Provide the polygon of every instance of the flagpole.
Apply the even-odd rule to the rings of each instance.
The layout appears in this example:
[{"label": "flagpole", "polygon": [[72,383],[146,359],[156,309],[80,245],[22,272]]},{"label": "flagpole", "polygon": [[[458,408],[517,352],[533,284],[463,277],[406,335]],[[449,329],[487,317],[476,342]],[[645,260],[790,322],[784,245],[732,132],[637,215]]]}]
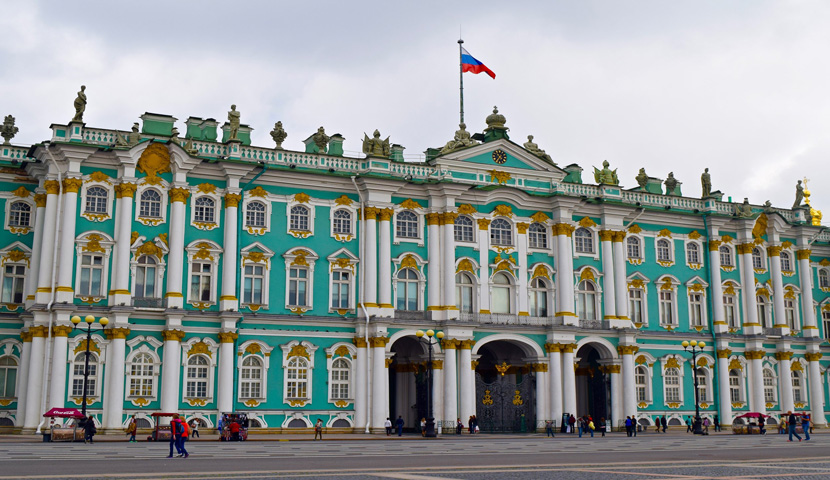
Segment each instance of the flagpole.
[{"label": "flagpole", "polygon": [[460,83],[460,123],[464,123],[464,112],[463,89],[463,75],[462,52],[462,44],[464,43],[463,39],[458,39],[459,49],[459,69],[460,73],[459,77]]}]

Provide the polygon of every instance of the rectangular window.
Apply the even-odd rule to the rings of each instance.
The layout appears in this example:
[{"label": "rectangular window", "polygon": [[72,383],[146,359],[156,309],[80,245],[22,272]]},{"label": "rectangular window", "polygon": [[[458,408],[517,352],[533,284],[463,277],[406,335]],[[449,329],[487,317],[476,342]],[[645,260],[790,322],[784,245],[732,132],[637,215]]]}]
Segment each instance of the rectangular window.
[{"label": "rectangular window", "polygon": [[740,393],[740,377],[736,375],[730,375],[729,379],[730,391],[730,399],[733,403],[737,402],[741,402]]},{"label": "rectangular window", "polygon": [[[72,396],[77,397],[82,397],[84,393],[83,385],[84,383],[84,362],[76,363],[73,368],[73,377]],[[97,368],[97,364],[92,363],[94,359],[90,355],[89,374],[87,384],[87,396],[93,396],[96,390]]]},{"label": "rectangular window", "polygon": [[460,312],[469,313],[473,313],[473,287],[470,285],[456,284],[456,305]]},{"label": "rectangular window", "polygon": [[824,329],[824,334],[826,339],[830,339],[830,311],[822,311],[822,321]]},{"label": "rectangular window", "polygon": [[680,395],[679,376],[675,375],[666,375],[664,379],[666,387],[666,402],[681,402]]},{"label": "rectangular window", "polygon": [[102,281],[104,270],[104,259],[103,255],[84,254],[81,259],[81,273],[80,290],[77,294],[82,296],[97,297],[103,296],[103,288]]},{"label": "rectangular window", "polygon": [[212,264],[201,262],[194,262],[191,266],[192,270],[191,277],[190,301],[208,302],[211,301],[211,290],[212,268]]},{"label": "rectangular window", "polygon": [[629,315],[631,320],[636,324],[645,324],[643,313],[643,290],[637,288],[629,289]]},{"label": "rectangular window", "polygon": [[701,402],[706,401],[708,398],[707,394],[708,384],[708,378],[702,370],[697,373],[698,389],[698,397]]},{"label": "rectangular window", "polygon": [[703,297],[702,293],[693,293],[689,295],[690,307],[690,322],[692,327],[701,327],[705,326],[703,312],[704,312]]},{"label": "rectangular window", "polygon": [[676,324],[673,308],[674,299],[673,295],[674,291],[660,291],[660,319],[661,325],[672,325]]},{"label": "rectangular window", "polygon": [[792,330],[798,330],[796,322],[796,313],[795,304],[794,300],[785,298],[784,302],[785,310],[785,315],[787,326]]},{"label": "rectangular window", "polygon": [[24,291],[25,269],[25,265],[5,265],[2,289],[2,303],[11,304],[22,304],[24,300]]},{"label": "rectangular window", "polygon": [[766,403],[776,403],[775,392],[774,378],[770,376],[765,375],[763,380],[764,386],[764,397]]},{"label": "rectangular window", "polygon": [[334,309],[346,309],[350,308],[350,295],[351,273],[350,271],[335,270],[332,274],[332,290],[331,307]]},{"label": "rectangular window", "polygon": [[723,298],[725,319],[729,327],[735,329],[741,327],[738,324],[738,318],[736,313],[735,300],[735,296],[731,295],[725,295]]},{"label": "rectangular window", "polygon": [[289,272],[289,285],[288,304],[292,306],[307,306],[308,304],[307,294],[308,282],[308,270],[304,268],[292,267]]},{"label": "rectangular window", "polygon": [[795,403],[803,403],[802,393],[801,388],[801,379],[797,374],[792,376],[792,381],[793,399]]},{"label": "rectangular window", "polygon": [[246,265],[244,272],[243,303],[246,304],[261,305],[263,302],[263,288],[265,276],[265,267],[261,265]]}]

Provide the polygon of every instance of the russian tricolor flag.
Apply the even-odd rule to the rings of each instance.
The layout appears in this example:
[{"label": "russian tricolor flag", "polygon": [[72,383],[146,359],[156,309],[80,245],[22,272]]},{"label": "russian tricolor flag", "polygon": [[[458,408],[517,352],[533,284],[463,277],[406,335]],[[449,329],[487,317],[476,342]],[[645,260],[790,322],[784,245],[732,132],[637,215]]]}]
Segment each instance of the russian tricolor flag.
[{"label": "russian tricolor flag", "polygon": [[481,62],[474,58],[463,46],[461,49],[461,56],[462,72],[471,72],[475,74],[481,73],[483,72],[488,74],[491,78],[495,79],[496,77],[495,73],[487,67]]}]

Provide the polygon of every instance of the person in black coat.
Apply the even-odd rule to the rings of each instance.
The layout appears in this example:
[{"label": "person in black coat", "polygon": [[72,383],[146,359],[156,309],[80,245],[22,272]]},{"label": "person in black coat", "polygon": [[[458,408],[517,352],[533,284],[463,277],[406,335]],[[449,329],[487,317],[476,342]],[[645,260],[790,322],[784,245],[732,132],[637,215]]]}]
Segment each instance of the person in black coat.
[{"label": "person in black coat", "polygon": [[667,421],[665,415],[661,417],[661,424],[663,433],[666,433],[667,427]]},{"label": "person in black coat", "polygon": [[97,433],[97,429],[95,426],[94,420],[91,414],[84,422],[82,427],[84,431],[84,443],[88,443],[92,444],[94,435]]}]

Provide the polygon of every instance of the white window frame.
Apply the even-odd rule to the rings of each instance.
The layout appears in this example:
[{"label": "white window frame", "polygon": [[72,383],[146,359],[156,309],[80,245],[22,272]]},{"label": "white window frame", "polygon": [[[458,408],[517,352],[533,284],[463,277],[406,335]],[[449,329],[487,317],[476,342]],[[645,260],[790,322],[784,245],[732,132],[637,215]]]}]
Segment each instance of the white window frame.
[{"label": "white window frame", "polygon": [[[89,231],[76,238],[75,281],[74,286],[75,298],[89,298],[98,301],[108,296],[110,264],[110,257],[114,243],[111,237],[99,231]],[[82,258],[85,254],[102,255],[103,259],[100,296],[89,297],[80,293],[81,284]]]},{"label": "white window frame", "polygon": [[[76,354],[75,349],[79,347],[86,339],[86,335],[80,335],[70,338],[67,348],[67,361],[69,365],[67,379],[66,397],[68,401],[80,406],[82,395],[77,396],[73,395],[73,387],[76,376],[74,372],[74,367],[76,363],[75,358],[79,355],[85,355],[85,348],[80,349]],[[96,373],[97,377],[92,393],[86,396],[94,402],[102,399],[102,383],[103,377],[102,373],[105,362],[108,344],[109,342],[97,334],[92,334],[91,340],[101,352],[95,352],[92,348],[89,353],[97,355],[98,360]],[[83,366],[83,360],[81,360],[79,365]],[[82,374],[79,380],[83,380]]]},{"label": "white window frame", "polygon": [[[760,274],[766,273],[768,269],[767,267],[768,263],[767,261],[765,249],[759,245],[752,248],[750,255],[751,260],[755,273]],[[758,260],[757,264],[761,266],[756,266],[756,260]]]},{"label": "white window frame", "polygon": [[405,253],[393,260],[394,268],[392,275],[393,288],[392,294],[393,306],[397,311],[398,289],[399,282],[398,275],[401,270],[406,268],[410,268],[416,272],[418,284],[417,291],[417,309],[413,311],[422,311],[426,310],[425,304],[426,300],[425,290],[426,288],[426,275],[422,272],[426,263],[419,255],[412,253]]},{"label": "white window frame", "polygon": [[[29,198],[24,198],[15,196],[6,199],[5,206],[5,222],[4,229],[19,236],[28,234],[34,229],[37,207],[34,201]],[[15,204],[23,204],[29,206],[29,224],[11,225],[11,220],[12,206]]]},{"label": "white window frame", "polygon": [[[516,315],[518,311],[517,292],[519,287],[518,282],[514,275],[507,271],[499,271],[492,274],[489,281],[490,293],[490,310],[492,314]],[[496,312],[494,309],[494,300],[493,293],[496,288],[502,288],[507,290],[508,300],[508,312]],[[508,283],[506,287],[504,284],[496,284],[495,281],[497,275],[507,279]]]},{"label": "white window frame", "polygon": [[[576,306],[575,310],[577,315],[580,320],[597,321],[603,320],[602,311],[600,305],[602,295],[602,291],[598,281],[595,276],[595,280],[586,279],[584,280],[578,280],[575,286]],[[593,298],[595,318],[584,318],[581,316],[582,306],[582,295],[593,295]],[[587,282],[594,287],[593,291],[579,289],[583,282]],[[587,305],[587,296],[585,304]]]},{"label": "white window frame", "polygon": [[[350,206],[338,206],[331,209],[330,233],[331,237],[340,242],[347,242],[356,238],[357,224],[358,210]],[[349,233],[339,233],[335,231],[335,216],[337,212],[347,212],[350,216],[348,221],[349,225]]]},{"label": "white window frame", "polygon": [[[571,236],[573,246],[572,246],[574,258],[581,257],[599,258],[599,242],[596,230],[592,227],[587,227],[577,226]],[[577,247],[577,234],[580,230],[584,230],[590,234],[591,240],[592,251],[586,252],[579,251]]]},{"label": "white window frame", "polygon": [[[200,230],[209,231],[220,227],[221,212],[222,200],[220,196],[216,194],[206,193],[193,193],[190,199],[191,221],[191,225]],[[197,221],[196,217],[197,203],[200,199],[209,199],[213,201],[214,221],[210,222]]]},{"label": "white window frame", "polygon": [[[746,404],[747,400],[746,383],[746,373],[747,365],[739,359],[738,362],[741,364],[742,368],[729,368],[727,372],[728,378],[728,382],[730,386],[729,392],[730,403],[742,403]],[[731,372],[734,370],[738,372],[738,400],[733,400],[731,395],[732,389],[732,377]],[[730,358],[730,364],[733,362]]]},{"label": "white window frame", "polygon": [[[724,320],[726,321],[728,329],[737,330],[742,328],[741,303],[740,292],[741,288],[736,282],[728,280],[722,284],[724,315]],[[734,315],[734,325],[729,323],[729,316],[727,312],[731,305]],[[731,286],[735,293],[726,293],[726,290]],[[726,301],[731,298],[731,302]]]},{"label": "white window frame", "polygon": [[[707,329],[708,325],[706,298],[706,290],[699,291],[695,291],[691,289],[687,289],[687,297],[689,320],[689,328],[694,329],[701,328],[701,330]],[[693,296],[699,296],[700,300],[699,304],[700,308],[700,325],[693,324],[694,316],[693,312],[695,303],[693,301]]]},{"label": "white window frame", "polygon": [[[358,351],[352,343],[338,342],[325,350],[327,359],[328,387],[328,403],[333,404],[339,408],[345,407],[354,402],[355,394],[355,359]],[[336,381],[333,377],[333,368],[334,362],[341,359],[346,360],[349,365],[348,394],[347,398],[335,398],[333,390]],[[342,355],[343,351],[341,347],[345,348],[349,353]],[[344,382],[336,382],[338,383],[346,383]]]},{"label": "white window frame", "polygon": [[[9,344],[5,344],[7,345],[4,349],[6,353],[0,353],[0,359],[4,358],[8,358],[15,362],[15,365],[4,365],[0,366],[5,372],[4,381],[8,378],[9,371],[14,370],[15,376],[15,384],[11,387],[15,390],[12,392],[3,392],[0,395],[0,399],[10,400],[11,399],[17,399],[19,395],[18,389],[21,385],[19,378],[21,365],[21,358],[18,356],[11,353],[13,347]],[[18,353],[22,347],[18,344]],[[3,389],[6,386],[1,385]]]},{"label": "white window frame", "polygon": [[[240,305],[245,306],[254,311],[261,309],[267,309],[270,304],[270,294],[271,260],[275,253],[259,242],[255,242],[242,249],[240,258],[242,273],[242,281],[239,287],[240,295]],[[246,275],[245,268],[249,265],[255,265],[264,267],[264,272],[262,290],[262,304],[256,304],[245,301],[245,295],[244,288]]]},{"label": "white window frame", "polygon": [[[817,282],[816,284],[819,289],[824,292],[830,292],[830,268],[826,267],[821,267],[817,269]],[[822,284],[822,275],[826,279],[826,283]]]},{"label": "white window frame", "polygon": [[[240,400],[262,399],[264,396],[264,381],[267,376],[263,357],[248,354],[241,357],[241,362],[238,368],[238,391]],[[254,385],[257,387],[257,392],[249,392],[246,396],[245,389],[246,385],[250,391]],[[255,371],[259,374],[257,378],[252,377],[246,378],[245,375]],[[253,363],[256,362],[256,365],[246,365],[246,363]]]},{"label": "white window frame", "polygon": [[[635,365],[635,380],[634,384],[635,392],[635,398],[637,399],[637,403],[645,403],[649,405],[653,403],[652,379],[653,373],[652,368],[645,364]],[[638,382],[637,384],[638,370],[645,370],[644,378],[645,382],[642,386],[645,392],[645,399],[639,399],[638,390],[642,387]]]},{"label": "white window frame", "polygon": [[[666,327],[678,328],[680,325],[678,314],[678,288],[679,282],[672,277],[665,276],[660,278],[655,282],[658,292],[658,308],[659,326]],[[667,322],[665,317],[663,305],[667,302],[664,298],[664,293],[669,294],[670,312],[672,316],[673,322]],[[671,288],[666,288],[666,279],[671,279]]]},{"label": "white window frame", "polygon": [[[237,401],[242,403],[254,401],[259,403],[267,401],[268,389],[268,374],[270,367],[271,352],[275,348],[262,341],[258,340],[248,340],[237,346],[237,358],[236,367],[240,372],[237,379]],[[257,357],[262,363],[262,377],[260,380],[260,396],[256,397],[242,397],[242,377],[241,373],[244,361],[251,356]]]},{"label": "white window frame", "polygon": [[[159,377],[159,372],[161,363],[150,351],[135,351],[126,359],[126,377],[125,381],[126,387],[125,399],[140,398],[149,399],[154,398]],[[140,390],[137,393],[133,388],[133,380],[137,381],[140,389],[148,388],[147,394]],[[145,357],[151,361],[145,363],[137,363],[137,359]],[[152,369],[148,375],[144,370],[148,368]],[[134,372],[133,367],[138,367],[138,374]]]},{"label": "white window frame", "polygon": [[334,308],[332,304],[332,297],[335,287],[334,272],[349,272],[350,275],[348,283],[349,287],[349,297],[347,306],[345,309],[352,313],[356,308],[356,297],[357,285],[356,280],[358,273],[358,267],[359,259],[347,249],[343,248],[327,257],[329,264],[329,283],[327,303],[329,313],[337,312],[338,314],[344,310],[343,308]]},{"label": "white window frame", "polygon": [[[771,328],[774,326],[772,304],[769,293],[760,293],[756,292],[756,304],[758,323],[764,328]],[[763,310],[763,316],[761,315]]]},{"label": "white window frame", "polygon": [[164,294],[165,286],[163,281],[166,269],[166,263],[165,258],[169,251],[167,245],[157,237],[151,242],[162,255],[139,252],[147,242],[145,236],[139,236],[131,247],[131,253],[130,268],[131,274],[130,289],[132,298],[140,298],[136,296],[136,282],[139,265],[138,260],[143,256],[153,257],[157,262],[155,266],[156,272],[155,285],[155,289],[153,297],[142,297],[145,298],[155,298],[162,299]]},{"label": "white window frame", "polygon": [[[93,222],[101,222],[113,218],[113,208],[115,197],[115,192],[114,187],[111,182],[107,179],[100,181],[95,181],[89,175],[83,178],[83,184],[80,190],[80,203],[78,208],[78,212],[81,217]],[[100,187],[107,191],[107,199],[105,212],[99,213],[91,212],[87,212],[86,209],[88,190],[94,187]]]},{"label": "white window frame", "polygon": [[[133,402],[133,406],[141,406],[145,405],[140,399],[151,401],[157,400],[160,386],[161,376],[161,368],[162,362],[158,350],[163,344],[161,341],[153,337],[138,336],[127,340],[126,344],[130,351],[126,354],[125,369],[124,395],[125,400]],[[151,390],[151,395],[145,396],[135,395],[131,393],[132,364],[134,357],[139,354],[149,354],[154,362],[153,378],[154,378]]]},{"label": "white window frame", "polygon": [[[420,246],[424,245],[424,217],[422,209],[410,209],[400,208],[394,210],[392,217],[392,224],[393,244],[408,243],[415,243]],[[418,237],[402,237],[398,235],[398,215],[406,211],[409,211],[415,215],[417,222],[417,229]]]},{"label": "white window frame", "polygon": [[[299,247],[290,250],[283,255],[285,262],[284,301],[285,308],[296,313],[303,313],[313,309],[314,304],[315,280],[314,274],[316,262],[320,257],[310,249]],[[293,267],[306,268],[308,272],[307,280],[307,306],[302,306],[289,304],[290,281],[290,272]]]},{"label": "white window frame", "polygon": [[[696,376],[698,370],[702,371],[702,375],[706,381],[706,390],[704,395],[699,395],[699,399],[701,403],[712,403],[714,396],[713,392],[714,388],[713,381],[714,379],[711,367],[709,365],[713,365],[713,362],[706,361],[708,366],[695,366],[694,370]],[[700,381],[698,378],[698,384],[700,387]],[[706,357],[698,357],[702,359]]]},{"label": "white window frame", "polygon": [[[528,312],[530,316],[543,317],[553,317],[555,312],[554,301],[554,288],[552,280],[543,276],[539,276],[531,279],[528,283]],[[534,315],[533,306],[535,303],[534,298],[534,294],[541,294],[545,300],[546,315]],[[538,281],[542,283],[545,287],[534,287],[533,283]]]},{"label": "white window frame", "polygon": [[[796,264],[797,262],[793,261],[793,254],[790,250],[782,249],[779,260],[780,261],[782,274],[786,276],[791,276],[795,274]],[[784,257],[786,257],[789,264],[789,269],[784,268]]]},{"label": "white window frame", "polygon": [[[549,251],[551,247],[551,242],[549,234],[549,228],[546,224],[538,222],[533,222],[528,227],[527,232],[528,250],[545,251]],[[543,243],[540,245],[534,245],[532,239],[535,236],[539,240]],[[533,232],[534,226],[537,231]]]},{"label": "white window frame", "polygon": [[[732,246],[727,244],[721,244],[719,247],[718,252],[720,264],[721,269],[725,271],[733,271],[736,267],[736,258],[734,250]],[[729,264],[724,262],[724,254],[730,260]]]},{"label": "white window frame", "polygon": [[[684,254],[686,263],[688,267],[694,270],[698,270],[702,268],[704,264],[704,251],[703,246],[700,242],[692,240],[687,240],[685,243]],[[689,256],[691,246],[692,247],[696,248],[698,257],[698,262],[691,262]]]},{"label": "white window frame", "polygon": [[[191,403],[190,400],[198,400],[210,403],[214,401],[216,385],[216,371],[219,345],[212,339],[208,337],[201,338],[195,337],[185,342],[181,343],[181,352],[182,356],[181,363],[181,401]],[[187,396],[187,383],[188,359],[195,355],[200,355],[208,359],[207,372],[207,378],[206,397],[193,397]],[[207,346],[207,353],[203,352],[196,353],[191,351],[195,344],[202,342]]]},{"label": "white window frame", "polygon": [[822,322],[822,326],[824,329],[824,339],[830,339],[830,307],[828,303],[825,303],[820,309],[818,317],[820,317]]},{"label": "white window frame", "polygon": [[[762,371],[762,378],[764,394],[764,400],[765,404],[771,403],[772,404],[778,404],[778,379],[774,369],[772,366],[765,366]],[[772,385],[767,385],[767,379],[772,378]],[[768,399],[767,394],[772,391],[772,399]],[[769,373],[769,377],[765,374]]]},{"label": "white window frame", "polygon": [[[512,249],[517,247],[517,235],[514,223],[506,217],[501,217],[501,216],[493,219],[489,226],[488,234],[490,246],[495,249],[502,248],[502,249],[507,248]],[[494,243],[493,239],[494,225],[494,224],[500,224],[505,223],[508,227],[505,229],[498,230],[505,233],[510,236],[508,243]]]},{"label": "white window frame", "polygon": [[[479,312],[478,307],[478,302],[479,288],[477,276],[473,273],[468,271],[458,271],[455,276],[455,287],[456,307],[462,314],[465,313],[470,314]],[[462,308],[463,306],[461,301],[462,297],[460,290],[462,288],[469,288],[471,289],[471,303],[470,310],[466,311]],[[459,276],[463,275],[471,281],[471,284],[459,283]]]},{"label": "white window frame", "polygon": [[[254,189],[244,192],[244,194],[240,207],[242,208],[243,216],[243,223],[242,227],[248,234],[258,236],[271,232],[273,207],[272,200],[267,194],[262,194],[261,190],[253,193]],[[247,225],[247,212],[248,204],[254,202],[259,202],[264,204],[266,209],[265,214],[265,227],[255,227]]]},{"label": "white window frame", "polygon": [[[675,251],[674,240],[669,237],[655,237],[654,242],[655,261],[660,265],[665,267],[672,266],[676,263],[675,260]],[[659,254],[660,250],[660,245],[665,241],[668,245],[668,258],[664,259],[661,259]],[[684,253],[685,256],[685,250]]]},{"label": "white window frame", "polygon": [[[0,290],[5,285],[6,275],[5,267],[23,267],[23,275],[15,273],[11,276],[18,279],[22,282],[22,302],[17,302],[5,301],[6,299],[0,298],[0,302],[6,305],[21,305],[25,303],[26,299],[26,282],[34,280],[27,278],[30,273],[29,265],[31,254],[29,248],[20,242],[15,242],[12,244],[0,251],[0,281]],[[23,257],[16,260],[12,260],[10,252],[17,250],[14,255],[19,255],[19,252],[23,252]]]},{"label": "white window frame", "polygon": [[[478,229],[475,218],[470,215],[460,214],[454,219],[453,228],[453,237],[455,242],[459,244],[477,244],[478,238],[477,233]],[[459,239],[459,228],[465,228],[469,226],[470,232],[470,240]],[[471,224],[467,225],[459,225],[458,222],[462,219],[469,220]]]},{"label": "white window frame", "polygon": [[[135,193],[134,217],[135,221],[141,223],[146,226],[155,226],[167,223],[168,207],[168,188],[167,184],[155,185],[140,184]],[[161,195],[160,217],[149,217],[141,215],[141,197],[147,190],[152,190]]]},{"label": "white window frame", "polygon": [[[800,298],[799,298],[801,291],[796,287],[792,285],[786,285],[784,293],[784,323],[793,331],[799,331],[802,329],[801,325],[801,321],[799,313]],[[789,324],[789,314],[792,313],[793,325]]]},{"label": "white window frame", "polygon": [[[642,236],[637,234],[633,234],[629,233],[626,237],[625,249],[626,259],[629,264],[636,265],[640,265],[644,260],[644,240]],[[637,244],[638,256],[632,256],[629,247],[629,239],[636,240]]]},{"label": "white window frame", "polygon": [[[264,200],[254,199],[243,204],[243,208],[244,228],[251,230],[259,231],[267,228],[269,221],[269,211],[267,203]],[[251,220],[252,209],[255,205],[263,210],[255,212],[254,218],[262,216],[262,224],[252,223]]]},{"label": "white window frame", "polygon": [[[315,353],[318,347],[307,341],[302,341],[292,340],[286,344],[279,346],[283,352],[283,403],[287,404],[293,407],[302,407],[311,402],[313,395],[313,374],[315,362]],[[289,377],[288,373],[289,363],[291,359],[297,357],[297,355],[291,355],[294,347],[302,346],[308,354],[307,363],[308,361],[308,370],[306,380],[306,395],[304,398],[298,397],[289,397]]]},{"label": "white window frame", "polygon": [[[683,368],[683,358],[678,358],[679,367],[666,367],[667,358],[663,360],[663,368],[661,373],[663,378],[663,392],[664,404],[674,403],[678,403],[682,405],[685,403],[684,390],[684,378],[685,368]],[[666,381],[668,376],[667,373],[671,370],[675,370],[677,373],[677,384],[670,386]],[[677,388],[678,399],[669,399],[668,392],[670,388]]]},{"label": "white window frame", "polygon": [[[795,370],[791,370],[791,383],[790,387],[793,393],[793,399],[794,403],[800,403],[805,405],[809,404],[808,399],[806,386],[807,366],[795,360],[794,363],[799,363],[802,367],[801,371]],[[801,400],[800,401],[795,398],[796,391],[800,392]],[[797,377],[799,380],[799,386],[796,388],[795,381]]]},{"label": "white window frame", "polygon": [[[213,305],[217,303],[217,288],[219,272],[219,264],[223,250],[216,244],[207,240],[196,240],[188,245],[185,249],[187,253],[187,277],[185,286],[187,303],[196,306],[196,304],[204,304]],[[211,274],[210,299],[207,301],[191,298],[191,285],[193,273],[193,265],[197,262],[203,262],[212,265]]]}]

